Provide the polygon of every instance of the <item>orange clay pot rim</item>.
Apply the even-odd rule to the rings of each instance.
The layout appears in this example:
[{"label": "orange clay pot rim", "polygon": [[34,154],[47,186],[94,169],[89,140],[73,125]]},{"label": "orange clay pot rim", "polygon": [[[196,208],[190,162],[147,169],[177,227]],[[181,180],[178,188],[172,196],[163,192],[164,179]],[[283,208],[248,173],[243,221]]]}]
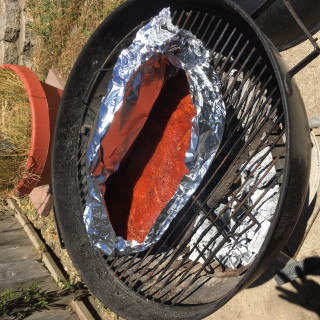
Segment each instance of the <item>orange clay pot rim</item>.
[{"label": "orange clay pot rim", "polygon": [[0,67],[2,69],[9,69],[15,72],[21,79],[26,89],[30,105],[31,112],[32,126],[31,143],[26,169],[27,174],[31,177],[21,179],[15,191],[16,195],[21,196],[28,195],[37,184],[41,175],[47,159],[50,137],[50,127],[48,105],[45,93],[40,82],[34,73],[28,68],[24,66],[6,64],[1,66]]}]

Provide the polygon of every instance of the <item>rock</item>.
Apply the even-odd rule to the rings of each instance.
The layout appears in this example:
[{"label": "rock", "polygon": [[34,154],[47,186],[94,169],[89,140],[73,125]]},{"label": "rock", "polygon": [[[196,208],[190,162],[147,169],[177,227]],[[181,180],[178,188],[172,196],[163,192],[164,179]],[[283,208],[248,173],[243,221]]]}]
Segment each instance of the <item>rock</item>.
[{"label": "rock", "polygon": [[0,24],[0,41],[14,42],[19,36],[20,28],[20,8],[18,2],[15,0],[0,0],[0,18],[1,16]]},{"label": "rock", "polygon": [[18,42],[18,53],[26,56],[30,58],[32,54],[35,43],[34,35],[33,35],[31,30],[27,27],[27,24],[31,22],[31,19],[27,17],[27,13],[23,10],[21,11],[20,24],[20,32]]},{"label": "rock", "polygon": [[17,45],[14,43],[9,42],[5,41],[0,41],[0,65],[5,64],[17,64],[18,62],[18,56]]},{"label": "rock", "polygon": [[32,60],[29,55],[27,55],[21,54],[23,55],[19,55],[18,60],[18,65],[23,65],[32,70],[33,70],[33,64]]},{"label": "rock", "polygon": [[0,0],[0,65],[5,64],[17,64],[24,65],[31,69],[32,69],[32,57],[36,40],[34,35],[27,25],[31,20],[27,15],[24,3],[24,0]]}]

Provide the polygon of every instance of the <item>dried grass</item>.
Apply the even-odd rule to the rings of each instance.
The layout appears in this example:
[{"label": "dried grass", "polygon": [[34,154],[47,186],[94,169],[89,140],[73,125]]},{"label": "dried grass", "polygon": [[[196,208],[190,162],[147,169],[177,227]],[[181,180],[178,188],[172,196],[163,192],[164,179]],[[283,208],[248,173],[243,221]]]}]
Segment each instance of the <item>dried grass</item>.
[{"label": "dried grass", "polygon": [[0,69],[0,106],[1,110],[0,125],[0,198],[7,196],[9,192],[13,190],[21,179],[26,176],[26,168],[31,140],[31,114],[29,102],[26,90],[21,80],[17,74],[11,70],[7,69]]},{"label": "dried grass", "polygon": [[34,71],[40,80],[44,80],[50,68],[56,68],[63,77],[67,78],[75,61],[84,45],[87,41],[92,33],[108,14],[125,1],[123,0],[87,0],[83,1],[71,0],[27,0],[27,7],[28,14],[34,21],[27,26],[37,35],[37,42],[33,57]]},{"label": "dried grass", "polygon": [[106,1],[96,0],[87,0],[82,2],[77,20],[72,27],[71,31],[66,40],[65,45],[61,52],[61,56],[59,58],[57,67],[60,72],[66,77],[68,77],[73,65],[77,58],[81,50],[89,38],[92,33],[100,24],[104,19],[107,16],[117,7],[125,1],[123,0],[110,0]]}]

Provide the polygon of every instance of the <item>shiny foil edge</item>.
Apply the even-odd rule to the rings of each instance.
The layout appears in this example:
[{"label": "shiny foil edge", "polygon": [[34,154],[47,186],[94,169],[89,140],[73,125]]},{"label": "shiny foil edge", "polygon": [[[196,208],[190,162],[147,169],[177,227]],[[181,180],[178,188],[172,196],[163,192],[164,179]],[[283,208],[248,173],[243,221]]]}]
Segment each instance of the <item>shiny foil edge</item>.
[{"label": "shiny foil edge", "polygon": [[[205,49],[201,41],[190,32],[174,26],[171,21],[170,8],[165,8],[147,24],[139,30],[132,44],[121,52],[113,71],[113,77],[108,86],[107,94],[102,103],[100,108],[97,122],[92,139],[87,150],[88,164],[86,175],[88,188],[88,195],[84,212],[84,221],[89,238],[94,247],[109,255],[116,253],[123,254],[130,254],[143,251],[159,240],[177,214],[187,202],[196,190],[215,156],[222,138],[225,118],[225,108],[220,89],[220,79],[209,64],[209,51]],[[99,161],[99,146],[111,123],[114,115],[122,105],[126,84],[135,71],[155,53],[162,53],[176,67],[185,71],[189,83],[191,98],[197,113],[193,118],[190,145],[185,157],[185,163],[189,171],[182,179],[174,195],[160,214],[151,228],[143,243],[132,240],[125,240],[121,237],[116,235],[110,222],[98,184],[104,182],[108,172],[99,176],[93,177],[89,169],[96,166]]]}]

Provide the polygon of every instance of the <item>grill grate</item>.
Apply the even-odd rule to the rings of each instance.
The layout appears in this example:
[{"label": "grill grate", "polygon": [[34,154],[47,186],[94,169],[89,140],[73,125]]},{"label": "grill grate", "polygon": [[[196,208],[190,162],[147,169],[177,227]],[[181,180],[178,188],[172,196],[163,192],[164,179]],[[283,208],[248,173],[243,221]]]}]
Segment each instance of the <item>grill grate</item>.
[{"label": "grill grate", "polygon": [[[211,63],[220,76],[223,96],[226,105],[227,115],[223,140],[214,161],[200,187],[186,206],[173,221],[170,228],[159,242],[144,252],[133,255],[110,257],[105,256],[106,262],[115,275],[130,289],[143,297],[163,304],[174,305],[202,304],[206,302],[211,302],[221,297],[237,284],[242,276],[250,265],[238,265],[236,269],[229,268],[217,255],[223,246],[231,241],[235,243],[248,231],[260,224],[256,216],[256,211],[264,200],[268,192],[277,185],[281,189],[284,170],[284,162],[286,151],[286,134],[283,111],[278,86],[273,73],[273,69],[258,41],[250,38],[251,33],[247,31],[245,26],[239,27],[228,16],[216,15],[201,11],[176,10],[173,14],[173,23],[181,28],[189,30],[201,39],[209,51]],[[83,206],[85,205],[87,191],[85,174],[86,157],[84,157],[91,124],[93,123],[96,111],[89,108],[83,117],[83,128],[80,139],[78,175]],[[263,173],[247,193],[243,195],[243,191],[263,163],[272,155],[272,159]],[[261,185],[272,169],[276,172],[256,200],[249,205],[250,198]],[[109,74],[115,59],[109,57],[101,69]],[[269,150],[263,154],[244,178],[246,167],[264,150]],[[198,230],[199,235],[191,247],[190,243]],[[223,216],[232,208],[232,212],[227,219]],[[212,293],[212,287],[219,285],[219,289]],[[199,245],[206,237],[206,243],[203,247]],[[219,232],[211,233],[212,227]],[[245,220],[245,228],[240,230]]]}]

